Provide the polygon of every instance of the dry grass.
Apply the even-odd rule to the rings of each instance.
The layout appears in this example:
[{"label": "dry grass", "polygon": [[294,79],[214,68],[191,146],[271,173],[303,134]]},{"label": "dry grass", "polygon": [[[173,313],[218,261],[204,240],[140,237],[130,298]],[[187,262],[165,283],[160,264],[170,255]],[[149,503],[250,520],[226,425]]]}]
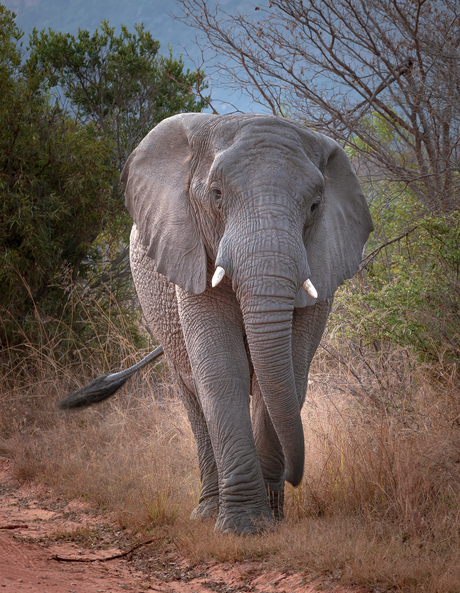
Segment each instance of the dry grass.
[{"label": "dry grass", "polygon": [[[0,441],[0,452],[14,458],[17,463],[18,479],[38,479],[57,487],[71,497],[85,497],[113,511],[122,526],[137,529],[174,523],[184,500],[190,500],[190,510],[199,490],[199,477],[194,451],[193,437],[181,405],[175,397],[171,386],[153,384],[150,388],[142,376],[111,401],[90,409],[67,413],[57,410],[55,404],[61,397],[48,397],[39,385],[29,396],[35,405],[40,395],[45,400],[35,419],[27,426],[21,420],[21,430],[9,431],[9,437]],[[30,408],[17,416],[24,418],[31,415]],[[8,410],[2,417],[11,415]]]},{"label": "dry grass", "polygon": [[[395,590],[434,593],[460,592],[460,395],[447,369],[417,366],[407,352],[399,350],[375,353],[356,351],[347,359],[337,343],[324,345],[312,369],[312,380],[303,413],[307,447],[305,477],[299,489],[287,488],[286,521],[272,533],[250,538],[215,535],[212,522],[194,523],[188,517],[199,496],[199,481],[194,442],[185,413],[165,375],[147,373],[132,381],[112,400],[92,409],[71,413],[58,412],[54,406],[64,393],[85,383],[88,374],[98,375],[100,368],[67,370],[36,354],[16,372],[6,369],[0,388],[0,453],[14,458],[20,479],[38,479],[57,487],[71,497],[84,496],[113,511],[122,527],[158,534],[159,547],[171,542],[194,563],[212,558],[218,561],[257,560],[278,567],[328,575],[343,582]],[[135,354],[127,351],[126,359]]]}]

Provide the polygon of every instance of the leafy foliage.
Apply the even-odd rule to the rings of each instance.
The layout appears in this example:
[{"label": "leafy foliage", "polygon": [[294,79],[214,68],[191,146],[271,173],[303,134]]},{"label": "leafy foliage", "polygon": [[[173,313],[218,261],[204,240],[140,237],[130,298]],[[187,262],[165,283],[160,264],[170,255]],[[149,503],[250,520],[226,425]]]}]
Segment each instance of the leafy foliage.
[{"label": "leafy foliage", "polygon": [[116,177],[116,170],[110,160],[110,144],[105,140],[97,138],[93,125],[80,126],[56,106],[52,107],[48,98],[40,89],[42,79],[40,74],[22,69],[20,49],[13,43],[21,37],[7,11],[2,9],[2,31],[9,43],[2,44],[2,62],[9,65],[3,72],[0,105],[1,128],[0,137],[0,184],[2,195],[0,214],[0,292],[3,307],[7,308],[10,318],[23,319],[33,312],[32,301],[41,306],[45,301],[44,310],[59,310],[65,297],[65,286],[59,279],[67,271],[74,280],[86,269],[82,262],[90,253],[92,243],[105,223],[110,209],[111,189]]},{"label": "leafy foliage", "polygon": [[[170,51],[166,57],[159,54],[159,44],[142,25],[135,25],[135,34],[122,25],[119,36],[106,20],[95,33],[80,29],[76,36],[52,31],[33,32],[30,38],[30,55],[26,65],[28,71],[42,73],[44,89],[52,94],[58,102],[72,112],[76,121],[84,127],[92,123],[97,137],[109,140],[111,147],[111,161],[120,173],[131,152],[148,132],[162,120],[179,112],[200,111],[207,104],[201,94],[206,87],[203,72],[185,71],[182,60],[173,58]],[[123,189],[115,180],[112,189],[111,214],[107,224],[102,226],[93,246],[100,255],[101,265],[92,271],[91,285],[100,287],[109,282],[115,292],[126,295],[127,287],[133,292],[128,263],[128,245],[131,220],[124,206]]]},{"label": "leafy foliage", "polygon": [[[130,221],[123,204],[122,192],[118,182],[119,172],[127,155],[145,133],[163,118],[183,110],[200,110],[204,102],[195,98],[191,88],[203,77],[200,73],[184,73],[182,61],[158,55],[159,44],[139,25],[133,35],[124,26],[118,38],[106,22],[92,35],[87,31],[80,31],[78,37],[52,32],[31,35],[29,59],[24,63],[21,45],[22,32],[15,26],[13,14],[0,5],[0,214],[0,345],[32,344],[46,331],[53,333],[56,328],[68,327],[68,336],[77,341],[88,338],[88,328],[114,306],[107,285],[116,276],[118,313],[123,312],[123,303],[133,297],[127,270],[126,247]],[[85,303],[95,298],[101,307],[94,309],[95,320],[88,316]]]},{"label": "leafy foliage", "polygon": [[[337,313],[333,320],[335,330],[356,342],[367,342],[379,350],[383,343],[409,347],[417,353],[420,359],[434,361],[440,365],[458,363],[460,356],[460,216],[458,211],[448,214],[431,214],[421,207],[417,196],[403,182],[391,183],[376,178],[362,182],[369,200],[375,227],[367,246],[367,254],[363,260],[361,274],[339,293],[336,301]],[[372,113],[363,123],[396,160],[403,162],[407,156],[398,144],[394,129],[377,113]],[[348,155],[360,165],[360,155],[372,149],[361,138],[356,137],[347,149]]]},{"label": "leafy foliage", "polygon": [[35,28],[30,39],[31,52],[27,67],[46,73],[46,82],[49,88],[58,88],[70,102],[78,121],[84,122],[93,121],[102,135],[111,137],[114,141],[117,166],[120,171],[128,155],[145,135],[160,121],[179,112],[201,111],[206,105],[204,99],[195,97],[206,88],[202,72],[185,71],[182,60],[173,58],[171,53],[166,57],[159,54],[159,44],[142,25],[135,25],[136,35],[122,25],[120,36],[115,36],[115,29],[110,27],[108,21],[103,21],[100,27],[91,35],[89,31],[80,30],[77,36],[52,31],[39,33]]},{"label": "leafy foliage", "polygon": [[456,212],[450,215],[439,216],[427,215],[420,219],[412,231],[403,238],[380,250],[377,258],[370,262],[364,281],[356,280],[339,294],[335,324],[340,326],[346,336],[373,344],[378,350],[382,341],[412,348],[423,360],[434,361],[443,368],[445,364],[451,366],[453,362],[457,368],[460,358],[460,213]]}]

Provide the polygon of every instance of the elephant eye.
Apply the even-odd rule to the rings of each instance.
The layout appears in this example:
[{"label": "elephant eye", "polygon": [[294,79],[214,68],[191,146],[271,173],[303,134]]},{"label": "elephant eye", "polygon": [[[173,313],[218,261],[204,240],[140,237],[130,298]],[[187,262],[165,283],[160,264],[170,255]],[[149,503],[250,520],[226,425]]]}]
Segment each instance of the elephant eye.
[{"label": "elephant eye", "polygon": [[220,208],[222,200],[222,194],[221,190],[217,188],[213,188],[211,191],[211,194],[214,201],[218,208]]},{"label": "elephant eye", "polygon": [[322,209],[323,203],[319,195],[310,206],[310,211],[307,215],[307,219],[304,225],[303,232],[305,234],[307,230],[316,220]]},{"label": "elephant eye", "polygon": [[312,214],[315,213],[319,212],[321,210],[321,206],[322,204],[320,200],[319,199],[312,203],[310,210]]}]

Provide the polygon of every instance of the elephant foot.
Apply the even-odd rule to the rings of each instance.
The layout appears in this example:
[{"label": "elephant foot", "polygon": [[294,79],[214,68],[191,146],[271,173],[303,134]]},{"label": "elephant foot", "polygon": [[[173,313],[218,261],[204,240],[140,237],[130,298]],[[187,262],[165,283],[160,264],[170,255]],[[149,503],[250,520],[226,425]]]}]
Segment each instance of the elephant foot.
[{"label": "elephant foot", "polygon": [[190,518],[192,520],[204,520],[209,518],[213,518],[217,517],[219,510],[219,496],[217,495],[205,499],[199,502],[198,506],[192,511]]},{"label": "elephant foot", "polygon": [[221,508],[215,527],[215,531],[220,532],[225,534],[230,533],[234,533],[240,535],[256,535],[273,528],[276,525],[272,514],[268,512],[258,512],[242,510],[238,512],[223,512]]}]

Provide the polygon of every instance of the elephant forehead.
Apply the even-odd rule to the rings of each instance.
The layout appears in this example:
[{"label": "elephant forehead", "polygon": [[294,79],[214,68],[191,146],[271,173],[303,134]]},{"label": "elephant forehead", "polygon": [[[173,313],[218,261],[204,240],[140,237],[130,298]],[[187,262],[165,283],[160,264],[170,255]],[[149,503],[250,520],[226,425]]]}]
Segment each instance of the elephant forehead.
[{"label": "elephant forehead", "polygon": [[254,139],[246,138],[221,151],[216,155],[207,175],[207,184],[211,185],[215,179],[222,179],[232,184],[258,192],[270,188],[278,188],[291,193],[311,193],[320,192],[324,184],[324,180],[322,174],[304,153],[300,144],[284,144],[279,141],[276,145],[266,141],[257,144]]},{"label": "elephant forehead", "polygon": [[293,150],[297,144],[298,148],[303,143],[294,125],[281,117],[255,115],[241,115],[237,117],[223,116],[216,118],[214,126],[204,129],[201,140],[205,139],[205,143],[212,146],[215,154],[232,147],[242,150],[247,150],[253,148],[263,149],[271,148],[275,149],[284,147],[289,150]]}]

